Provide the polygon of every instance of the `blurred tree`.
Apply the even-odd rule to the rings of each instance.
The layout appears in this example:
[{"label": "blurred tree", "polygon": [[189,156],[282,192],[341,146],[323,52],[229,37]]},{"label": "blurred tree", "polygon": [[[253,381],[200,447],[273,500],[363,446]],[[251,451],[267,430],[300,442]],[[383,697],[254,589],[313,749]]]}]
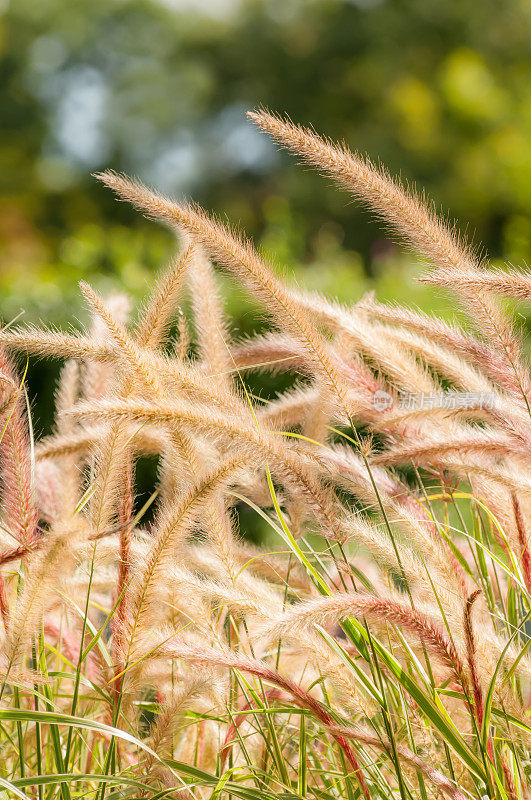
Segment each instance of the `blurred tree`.
[{"label": "blurred tree", "polygon": [[377,244],[380,234],[334,190],[277,155],[273,146],[245,122],[244,110],[262,102],[349,143],[426,186],[429,192],[471,227],[495,254],[518,260],[528,257],[531,235],[528,211],[531,191],[531,86],[529,75],[531,5],[528,0],[515,0],[502,6],[495,0],[274,0],[225,3],[173,3],[171,7],[146,0],[18,0],[3,8],[0,96],[3,123],[0,156],[2,179],[2,270],[4,277],[21,276],[23,293],[37,284],[26,285],[20,268],[38,270],[44,282],[42,301],[58,299],[50,285],[61,273],[70,273],[67,281],[92,271],[126,270],[126,281],[134,290],[143,281],[130,262],[151,268],[168,242],[152,230],[133,240],[119,227],[142,226],[138,219],[106,197],[88,176],[91,170],[109,165],[135,173],[167,192],[186,192],[241,222],[286,260],[314,261],[335,240],[360,253],[367,272],[386,250]]}]

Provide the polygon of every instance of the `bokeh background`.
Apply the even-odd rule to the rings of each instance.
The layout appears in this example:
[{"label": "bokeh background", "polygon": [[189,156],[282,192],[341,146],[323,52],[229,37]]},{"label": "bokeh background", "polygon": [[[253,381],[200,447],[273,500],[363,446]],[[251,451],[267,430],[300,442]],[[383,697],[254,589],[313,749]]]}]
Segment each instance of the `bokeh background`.
[{"label": "bokeh background", "polygon": [[[114,200],[90,175],[106,166],[132,173],[165,192],[191,197],[243,227],[267,253],[305,284],[353,303],[370,287],[381,297],[448,311],[452,302],[413,280],[421,266],[389,241],[382,229],[325,179],[296,164],[246,121],[245,110],[263,104],[361,150],[407,180],[417,183],[498,261],[525,265],[531,253],[531,0],[147,0],[0,0],[0,314],[5,322],[24,311],[22,320],[74,324],[84,316],[76,285],[83,278],[104,292],[120,286],[136,298],[143,296],[154,272],[168,260],[174,246],[170,233]],[[39,364],[30,370],[38,427],[46,428],[55,368]],[[249,330],[253,316],[238,293],[227,287],[236,329]]]}]

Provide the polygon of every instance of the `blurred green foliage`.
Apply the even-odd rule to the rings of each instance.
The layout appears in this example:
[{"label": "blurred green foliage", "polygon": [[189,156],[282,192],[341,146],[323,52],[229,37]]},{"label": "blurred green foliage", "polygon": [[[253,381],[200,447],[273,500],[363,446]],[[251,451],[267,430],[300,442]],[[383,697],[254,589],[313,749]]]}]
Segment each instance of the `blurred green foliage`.
[{"label": "blurred green foliage", "polygon": [[[0,7],[0,313],[8,320],[24,309],[26,320],[71,321],[81,313],[76,281],[86,278],[104,292],[117,284],[139,297],[155,271],[169,258],[173,245],[171,234],[114,200],[89,174],[105,167],[131,172],[170,194],[186,194],[241,225],[284,268],[309,286],[354,303],[365,289],[377,285],[379,296],[447,310],[450,303],[412,280],[420,267],[387,239],[382,229],[327,181],[296,164],[245,121],[245,110],[263,103],[379,159],[406,180],[417,182],[497,259],[522,264],[531,254],[531,161],[530,0],[286,0],[108,0],[4,0]],[[239,294],[232,288],[229,302],[240,330],[252,325]]]}]

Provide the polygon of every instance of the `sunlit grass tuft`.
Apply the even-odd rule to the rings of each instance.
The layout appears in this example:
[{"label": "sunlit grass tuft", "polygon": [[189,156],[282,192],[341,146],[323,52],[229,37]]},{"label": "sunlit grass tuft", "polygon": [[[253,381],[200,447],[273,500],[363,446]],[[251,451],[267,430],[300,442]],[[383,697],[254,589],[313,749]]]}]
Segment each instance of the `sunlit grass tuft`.
[{"label": "sunlit grass tuft", "polygon": [[[191,205],[177,204],[114,172],[99,176],[122,197],[175,229],[183,245],[132,322],[126,297],[102,298],[86,283],[81,288],[91,319],[81,335],[8,325],[0,331],[0,463],[1,497],[0,784],[8,796],[39,798],[259,798],[518,800],[529,798],[531,722],[530,377],[519,336],[499,296],[529,300],[531,281],[525,272],[491,270],[430,207],[366,160],[264,111],[250,116],[280,142],[350,190],[432,264],[427,281],[456,291],[476,333],[411,310],[352,296],[352,307],[288,286],[245,238]],[[23,382],[8,352],[15,350],[65,359],[57,391],[54,433],[35,442]],[[240,342],[232,339],[213,262],[237,279],[270,316],[272,331]],[[253,394],[249,374],[283,373],[290,389],[267,400]],[[158,461],[157,477],[148,494],[138,497],[134,466],[145,457]],[[259,549],[238,534],[242,516],[268,534]],[[179,310],[186,292],[191,299],[189,320]]]}]

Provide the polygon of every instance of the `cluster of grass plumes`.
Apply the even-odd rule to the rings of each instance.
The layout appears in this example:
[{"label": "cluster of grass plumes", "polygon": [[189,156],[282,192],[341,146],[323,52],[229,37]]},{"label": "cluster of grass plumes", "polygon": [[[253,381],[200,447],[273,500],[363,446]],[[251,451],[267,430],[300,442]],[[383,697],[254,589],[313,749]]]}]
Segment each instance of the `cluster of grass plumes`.
[{"label": "cluster of grass plumes", "polygon": [[[466,328],[366,297],[350,308],[288,286],[246,240],[196,207],[177,204],[114,172],[98,176],[124,199],[176,229],[181,248],[132,323],[125,297],[101,298],[88,284],[81,287],[92,321],[80,334],[6,326],[0,333],[1,445],[1,785],[13,795],[37,797],[258,798],[460,798],[522,800],[530,796],[531,610],[531,444],[530,379],[520,343],[499,295],[529,300],[531,280],[527,274],[491,270],[426,204],[365,159],[263,111],[250,117],[279,141],[352,192],[430,262],[426,281],[455,290],[472,323]],[[33,442],[22,381],[12,361],[14,351],[66,359],[57,393],[56,427],[52,436]],[[239,341],[231,337],[213,263],[244,284],[271,318],[270,332]],[[291,389],[267,401],[252,395],[246,378],[253,369],[292,376]],[[238,512],[245,506],[270,533],[267,550],[252,547],[237,534]],[[144,456],[158,457],[157,484],[143,506],[135,496],[135,466]],[[192,318],[188,320],[178,307],[188,294]]]}]

